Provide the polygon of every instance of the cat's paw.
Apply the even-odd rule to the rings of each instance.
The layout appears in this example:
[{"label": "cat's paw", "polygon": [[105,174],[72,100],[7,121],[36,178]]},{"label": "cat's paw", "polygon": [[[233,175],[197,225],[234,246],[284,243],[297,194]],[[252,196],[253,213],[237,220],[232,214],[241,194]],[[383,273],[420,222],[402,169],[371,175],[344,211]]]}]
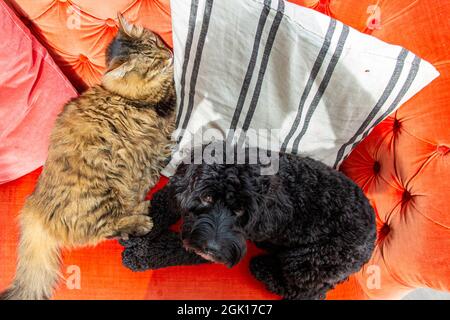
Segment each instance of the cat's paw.
[{"label": "cat's paw", "polygon": [[148,215],[151,207],[151,202],[150,200],[146,200],[141,202],[136,206],[133,211],[133,214],[138,215]]},{"label": "cat's paw", "polygon": [[143,236],[150,232],[152,230],[153,226],[153,222],[151,218],[151,217],[144,215],[137,215],[136,218],[135,224],[130,230],[130,232],[128,232],[129,235],[136,236],[136,237]]},{"label": "cat's paw", "polygon": [[129,240],[129,236],[138,237],[143,236],[147,234],[151,231],[153,227],[153,223],[152,218],[146,215],[132,215],[121,218],[116,227],[116,234],[119,235],[122,240],[125,241]]},{"label": "cat's paw", "polygon": [[126,248],[130,248],[138,246],[140,246],[146,241],[145,238],[141,237],[130,237],[127,239],[123,237],[119,237],[118,240],[121,245]]}]

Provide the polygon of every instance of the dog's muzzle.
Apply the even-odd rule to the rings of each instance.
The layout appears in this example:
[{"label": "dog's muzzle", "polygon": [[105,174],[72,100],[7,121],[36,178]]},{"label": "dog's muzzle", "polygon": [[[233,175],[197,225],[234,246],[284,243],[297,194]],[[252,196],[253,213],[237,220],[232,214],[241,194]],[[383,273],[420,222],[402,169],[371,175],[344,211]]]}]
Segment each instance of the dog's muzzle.
[{"label": "dog's muzzle", "polygon": [[246,241],[242,232],[236,224],[236,218],[231,211],[223,206],[215,205],[209,212],[203,213],[197,216],[193,215],[185,217],[182,229],[182,239],[185,248],[194,252],[207,260],[227,265],[229,268],[235,265],[245,256],[246,250]]}]

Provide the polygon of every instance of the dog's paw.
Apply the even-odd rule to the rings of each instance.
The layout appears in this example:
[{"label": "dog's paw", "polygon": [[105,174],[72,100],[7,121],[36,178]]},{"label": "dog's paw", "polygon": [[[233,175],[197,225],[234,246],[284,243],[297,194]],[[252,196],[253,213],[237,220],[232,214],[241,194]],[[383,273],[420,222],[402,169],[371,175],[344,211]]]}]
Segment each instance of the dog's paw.
[{"label": "dog's paw", "polygon": [[254,257],[250,262],[250,270],[254,277],[258,280],[265,284],[268,290],[276,294],[281,296],[285,296],[287,288],[285,282],[283,278],[282,272],[275,257],[267,255],[263,255]]},{"label": "dog's paw", "polygon": [[168,252],[170,252],[169,245],[164,239],[154,241],[150,241],[144,237],[142,241],[137,241],[131,245],[127,243],[128,247],[126,247],[122,254],[123,264],[127,267],[134,271],[142,271],[159,269],[168,266],[167,262],[170,262],[171,257]]},{"label": "dog's paw", "polygon": [[148,258],[145,251],[140,249],[139,247],[129,247],[122,252],[122,261],[123,265],[135,272],[138,271],[144,271],[149,269],[147,264],[146,261]]},{"label": "dog's paw", "polygon": [[273,278],[273,275],[275,271],[275,262],[274,262],[272,257],[263,255],[264,256],[257,256],[251,259],[250,264],[250,270],[253,275],[259,280],[265,282]]}]

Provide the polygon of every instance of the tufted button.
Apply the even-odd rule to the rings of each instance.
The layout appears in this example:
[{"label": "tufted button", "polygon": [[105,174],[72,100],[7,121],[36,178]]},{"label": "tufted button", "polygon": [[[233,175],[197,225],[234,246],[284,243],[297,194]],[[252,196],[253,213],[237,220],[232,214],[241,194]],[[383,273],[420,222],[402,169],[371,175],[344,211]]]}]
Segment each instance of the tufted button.
[{"label": "tufted button", "polygon": [[401,125],[400,121],[396,118],[397,119],[394,119],[393,125],[393,129],[394,133],[397,133],[400,129]]},{"label": "tufted button", "polygon": [[436,150],[438,154],[443,155],[445,155],[449,152],[450,148],[444,145],[439,145],[438,147],[437,145],[437,150]]},{"label": "tufted button", "polygon": [[88,57],[83,54],[80,54],[79,56],[79,60],[81,63],[85,63],[89,61]]},{"label": "tufted button", "polygon": [[402,195],[402,203],[406,203],[411,200],[412,196],[410,192],[406,190],[405,189]]},{"label": "tufted button", "polygon": [[375,174],[378,174],[380,172],[381,166],[380,162],[379,161],[375,161],[373,165],[373,170]]},{"label": "tufted button", "polygon": [[108,27],[115,28],[117,26],[115,20],[111,18],[108,18],[105,22]]},{"label": "tufted button", "polygon": [[378,232],[377,241],[380,242],[384,240],[390,232],[391,230],[388,224],[387,225],[386,223],[382,225]]}]

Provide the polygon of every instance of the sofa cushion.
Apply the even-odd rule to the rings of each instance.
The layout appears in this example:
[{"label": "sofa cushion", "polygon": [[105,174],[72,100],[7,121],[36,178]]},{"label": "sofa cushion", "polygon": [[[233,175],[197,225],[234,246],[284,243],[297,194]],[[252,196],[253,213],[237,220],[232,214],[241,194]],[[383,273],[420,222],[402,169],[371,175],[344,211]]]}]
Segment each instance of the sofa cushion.
[{"label": "sofa cushion", "polygon": [[2,1],[0,1],[0,30],[2,30],[0,44],[0,184],[15,179],[43,165],[46,158],[50,131],[56,117],[61,110],[65,102],[78,94],[54,62],[46,50],[23,24],[13,11]]},{"label": "sofa cushion", "polygon": [[[292,2],[316,9],[358,29],[390,43],[403,46],[433,64],[442,75],[378,126],[350,155],[341,167],[343,171],[362,187],[376,208],[379,228],[379,243],[372,261],[362,270],[327,295],[331,299],[398,298],[420,285],[450,291],[450,270],[446,267],[450,258],[449,214],[447,200],[450,177],[449,159],[450,135],[450,92],[448,88],[450,81],[450,69],[448,61],[450,54],[449,16],[450,10],[446,0],[387,0],[378,2],[371,0],[292,0]],[[71,264],[81,268],[81,290],[72,290],[62,284],[56,294],[57,299],[97,299],[143,298],[190,299],[274,298],[248,272],[246,261],[231,270],[217,266],[180,267],[135,274],[121,266],[120,246],[111,240],[95,248],[87,248],[65,252],[63,274]],[[29,0],[9,0],[31,25],[32,30],[50,49],[53,45],[67,57],[57,60],[72,79],[79,79],[84,85],[98,80],[104,64],[102,57],[103,47],[101,27],[116,16],[116,11],[127,12],[138,21],[163,33],[167,42],[171,35],[168,0],[112,0],[107,3],[83,0],[59,1],[47,0],[34,2],[31,6]],[[13,222],[26,196],[32,191],[39,172],[35,172],[18,180],[0,186],[0,280],[0,289],[4,288],[11,279],[14,266],[17,227]],[[80,30],[67,29],[66,24],[72,12],[68,3],[77,5],[83,22]],[[79,67],[80,53],[90,58],[86,68]],[[92,56],[98,64],[94,68],[91,62]]]}]

